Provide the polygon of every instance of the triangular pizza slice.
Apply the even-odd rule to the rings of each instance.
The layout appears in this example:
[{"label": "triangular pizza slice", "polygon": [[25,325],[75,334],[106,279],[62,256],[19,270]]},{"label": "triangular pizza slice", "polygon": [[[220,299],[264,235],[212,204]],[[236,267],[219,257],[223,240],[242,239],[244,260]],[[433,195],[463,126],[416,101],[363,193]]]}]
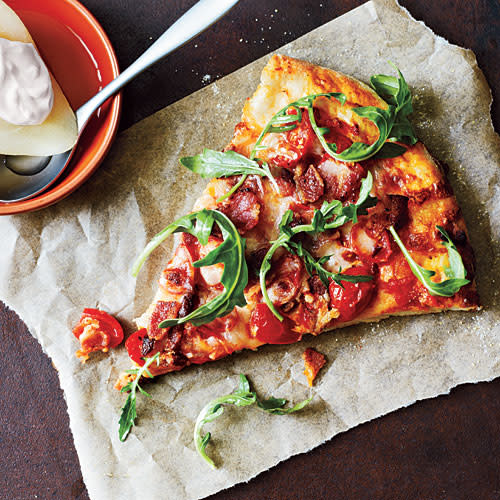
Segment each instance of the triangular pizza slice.
[{"label": "triangular pizza slice", "polygon": [[149,309],[137,321],[139,330],[125,342],[131,359],[139,364],[159,352],[159,362],[149,366],[154,375],[214,360],[244,349],[255,349],[264,344],[286,344],[299,341],[305,333],[314,335],[351,324],[376,321],[389,316],[433,313],[449,309],[468,310],[480,306],[474,283],[474,258],[461,212],[442,168],[415,137],[407,116],[412,111],[411,96],[403,76],[375,75],[371,81],[372,88],[344,74],[277,54],[265,66],[258,89],[247,101],[231,142],[224,152],[207,150],[195,156],[181,159],[182,164],[203,176],[212,178],[191,212],[166,228],[153,239],[134,267],[137,273],[146,256],[172,232],[181,232],[173,257],[159,279],[159,290]]}]

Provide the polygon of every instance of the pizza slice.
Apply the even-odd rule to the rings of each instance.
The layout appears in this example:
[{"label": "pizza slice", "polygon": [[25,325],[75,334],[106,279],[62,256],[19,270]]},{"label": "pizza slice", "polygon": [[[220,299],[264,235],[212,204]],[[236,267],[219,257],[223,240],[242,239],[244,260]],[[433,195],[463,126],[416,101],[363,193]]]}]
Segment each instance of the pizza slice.
[{"label": "pizza slice", "polygon": [[[169,225],[151,241],[135,265],[136,274],[148,254],[172,233],[180,233],[174,255],[160,277],[158,291],[149,309],[137,321],[138,330],[125,343],[131,360],[140,365],[153,356],[157,361],[148,367],[156,375],[219,359],[242,349],[255,349],[264,344],[286,344],[299,341],[305,334],[315,334],[357,323],[376,321],[389,316],[433,313],[449,309],[468,310],[480,307],[474,283],[474,258],[463,217],[442,167],[416,138],[406,115],[412,112],[411,95],[400,71],[396,78],[378,74],[370,80],[373,88],[340,73],[288,57],[273,55],[263,71],[259,87],[247,101],[231,142],[224,152],[207,150],[195,156],[181,159],[182,164],[203,176],[212,178],[191,213]],[[124,387],[131,375],[124,375],[116,386]]]}]

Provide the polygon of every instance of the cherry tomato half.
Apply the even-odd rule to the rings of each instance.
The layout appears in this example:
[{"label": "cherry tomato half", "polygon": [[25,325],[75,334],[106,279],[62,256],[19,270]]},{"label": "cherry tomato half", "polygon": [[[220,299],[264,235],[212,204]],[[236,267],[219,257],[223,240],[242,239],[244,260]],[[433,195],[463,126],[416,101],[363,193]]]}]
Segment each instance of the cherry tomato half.
[{"label": "cherry tomato half", "polygon": [[147,335],[147,328],[142,328],[129,336],[126,341],[125,344],[129,357],[136,363],[141,366],[146,362],[142,359],[143,357],[142,350],[143,340]]},{"label": "cherry tomato half", "polygon": [[282,322],[277,318],[265,303],[259,303],[252,313],[250,321],[250,328],[251,334],[259,340],[266,343],[273,344],[286,344],[293,343],[301,339],[301,334],[293,331],[290,327],[290,322],[286,317]]},{"label": "cherry tomato half", "polygon": [[[337,321],[344,322],[349,321],[353,319],[365,309],[371,301],[375,287],[374,280],[366,282],[353,283],[345,281],[342,281],[343,288],[338,284],[333,281],[330,283],[329,290],[332,306],[336,308],[340,314]],[[355,266],[346,270],[341,274],[352,275],[372,275],[368,266]]]},{"label": "cherry tomato half", "polygon": [[117,320],[106,312],[97,309],[88,308],[84,309],[78,325],[73,329],[73,333],[81,344],[81,350],[77,351],[77,356],[83,358],[84,362],[87,359],[90,352],[99,351],[107,352],[109,348],[113,348],[119,345],[123,339],[123,329]]}]

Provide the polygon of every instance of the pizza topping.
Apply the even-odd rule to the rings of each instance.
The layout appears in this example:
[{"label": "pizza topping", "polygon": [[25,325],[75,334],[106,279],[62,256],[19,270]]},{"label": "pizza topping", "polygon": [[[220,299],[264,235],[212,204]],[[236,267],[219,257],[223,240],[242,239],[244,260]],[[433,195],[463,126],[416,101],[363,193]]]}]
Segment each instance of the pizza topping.
[{"label": "pizza topping", "polygon": [[107,313],[98,309],[86,308],[82,313],[79,324],[73,329],[73,333],[80,342],[82,348],[76,352],[76,356],[83,362],[87,360],[91,352],[100,351],[107,352],[109,348],[113,348],[119,345],[123,339],[123,329],[116,319]]},{"label": "pizza topping", "polygon": [[194,430],[194,441],[196,449],[200,456],[214,469],[216,468],[214,461],[206,454],[206,447],[211,438],[211,433],[202,434],[202,429],[203,425],[213,421],[223,413],[223,405],[230,404],[240,407],[249,406],[257,403],[258,407],[269,413],[277,415],[286,415],[300,410],[306,406],[313,398],[309,398],[301,402],[290,408],[284,408],[287,402],[286,399],[272,397],[266,400],[259,400],[256,393],[251,390],[249,381],[245,375],[240,374],[239,386],[234,392],[228,395],[222,396],[211,401],[203,408],[197,418]]},{"label": "pizza topping", "polygon": [[371,225],[369,219],[354,225],[351,230],[350,237],[350,242],[353,249],[359,258],[366,264],[379,263],[385,263],[393,253],[391,243],[388,232],[382,227],[375,225]]},{"label": "pizza topping", "polygon": [[273,313],[265,303],[258,303],[252,313],[250,323],[250,332],[253,337],[264,343],[275,344],[288,344],[296,342],[302,337],[301,333],[294,332],[291,328],[288,320],[280,321]]},{"label": "pizza topping", "polygon": [[324,182],[326,196],[327,200],[353,201],[358,193],[362,180],[366,175],[366,170],[364,166],[359,163],[349,163],[341,162],[333,158],[329,155],[325,154],[318,164],[317,168]]},{"label": "pizza topping", "polygon": [[327,289],[327,288],[317,274],[313,274],[308,280],[308,282],[310,289],[311,293],[315,294],[316,295],[322,295],[326,293]]},{"label": "pizza topping", "polygon": [[[341,284],[333,281],[330,284],[329,290],[332,307],[339,311],[338,322],[346,322],[352,320],[362,312],[369,304],[372,298],[375,287],[372,279],[371,281],[349,282],[347,281]],[[356,276],[360,275],[363,276],[371,275],[370,269],[366,266],[355,266],[344,271],[343,275]]]},{"label": "pizza topping", "polygon": [[[302,114],[300,122],[295,124],[295,128],[285,133],[284,137],[279,137],[275,144],[267,150],[267,156],[270,162],[276,166],[288,169],[293,170],[302,159],[308,155],[313,145],[315,135],[307,114]],[[288,108],[285,115],[297,115],[297,110],[294,108]]]},{"label": "pizza topping", "polygon": [[306,269],[310,275],[317,274],[327,287],[331,279],[337,282],[343,280],[356,281],[371,280],[371,276],[355,276],[349,275],[345,277],[340,273],[333,273],[324,269],[323,264],[330,258],[326,256],[317,261],[303,246],[301,242],[292,241],[294,237],[300,233],[312,234],[340,227],[351,221],[357,223],[359,215],[366,214],[366,209],[376,204],[377,200],[369,195],[373,181],[370,171],[362,182],[359,197],[357,203],[344,206],[338,199],[330,202],[325,201],[320,209],[315,210],[311,223],[295,225],[293,224],[294,214],[290,209],[285,213],[279,225],[280,233],[279,237],[275,240],[264,258],[260,271],[260,283],[264,301],[277,318],[281,321],[283,317],[276,309],[268,294],[266,283],[266,276],[271,267],[272,257],[278,248],[283,247],[290,252],[303,258]]},{"label": "pizza topping", "polygon": [[257,197],[253,192],[240,190],[234,194],[226,205],[219,209],[228,216],[242,234],[254,228],[258,224],[261,206]]},{"label": "pizza topping", "polygon": [[316,168],[312,165],[310,165],[305,172],[297,177],[296,181],[298,194],[301,201],[313,203],[323,196],[324,190],[324,181]]},{"label": "pizza topping", "polygon": [[304,360],[305,370],[304,368],[304,373],[308,381],[308,384],[311,388],[315,379],[320,370],[326,362],[324,355],[312,348],[307,348],[304,352],[302,356]]},{"label": "pizza topping", "polygon": [[280,258],[275,267],[275,271],[272,275],[270,281],[271,283],[268,289],[268,294],[270,299],[274,305],[280,306],[293,300],[297,295],[301,285],[304,266],[300,258],[290,254],[285,254]]},{"label": "pizza topping", "polygon": [[167,319],[176,318],[182,303],[174,301],[163,301],[159,300],[156,304],[155,308],[151,316],[148,331],[148,337],[155,340],[161,340],[167,333],[167,329],[159,328],[158,326],[161,322]]},{"label": "pizza topping", "polygon": [[435,226],[443,237],[442,243],[448,251],[449,266],[443,270],[449,279],[436,283],[430,279],[437,273],[435,271],[426,269],[417,264],[413,259],[405,247],[395,229],[391,226],[389,230],[407,261],[412,271],[419,280],[425,287],[431,295],[450,297],[459,291],[461,287],[470,283],[470,280],[465,279],[466,271],[461,256],[453,242],[446,231],[440,226]]}]

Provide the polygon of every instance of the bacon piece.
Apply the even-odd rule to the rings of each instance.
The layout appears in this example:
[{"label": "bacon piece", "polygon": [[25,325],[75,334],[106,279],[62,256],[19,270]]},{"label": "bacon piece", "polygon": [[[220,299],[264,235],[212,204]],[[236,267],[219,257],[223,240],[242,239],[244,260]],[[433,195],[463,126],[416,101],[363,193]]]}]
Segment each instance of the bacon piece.
[{"label": "bacon piece", "polygon": [[268,294],[273,304],[280,306],[293,300],[299,292],[304,266],[302,260],[296,255],[286,254],[273,265],[274,271],[271,277],[271,284],[268,288]]},{"label": "bacon piece", "polygon": [[359,163],[349,163],[338,161],[325,153],[317,166],[317,169],[323,180],[325,193],[329,201],[336,199],[337,200],[354,202],[357,200],[362,179],[366,176],[366,169]]},{"label": "bacon piece", "polygon": [[236,226],[240,233],[243,234],[256,226],[259,221],[261,206],[256,195],[252,192],[247,190],[240,190],[234,194],[225,206],[220,207],[220,210],[227,215]]},{"label": "bacon piece", "polygon": [[186,233],[182,233],[182,239],[175,252],[174,256],[169,263],[164,271],[160,281],[160,286],[165,290],[169,297],[179,299],[187,293],[191,293],[194,287],[195,273],[195,269],[192,264],[194,260],[198,260],[198,243],[195,237]]},{"label": "bacon piece", "polygon": [[307,348],[304,352],[302,356],[304,360],[305,370],[304,368],[304,373],[308,381],[309,386],[313,387],[312,386],[315,378],[320,370],[326,362],[324,355],[312,348]]},{"label": "bacon piece", "polygon": [[173,301],[158,301],[151,316],[148,331],[148,338],[156,340],[161,340],[165,336],[168,331],[168,328],[159,328],[158,326],[163,320],[176,318],[181,307],[181,303]]},{"label": "bacon piece", "polygon": [[321,280],[318,275],[315,274],[308,279],[309,286],[312,293],[316,295],[324,295],[327,291],[327,289]]},{"label": "bacon piece", "polygon": [[307,169],[304,174],[297,176],[296,181],[297,189],[301,202],[308,202],[312,203],[317,201],[324,193],[324,182],[321,176],[317,170],[312,164]]}]

